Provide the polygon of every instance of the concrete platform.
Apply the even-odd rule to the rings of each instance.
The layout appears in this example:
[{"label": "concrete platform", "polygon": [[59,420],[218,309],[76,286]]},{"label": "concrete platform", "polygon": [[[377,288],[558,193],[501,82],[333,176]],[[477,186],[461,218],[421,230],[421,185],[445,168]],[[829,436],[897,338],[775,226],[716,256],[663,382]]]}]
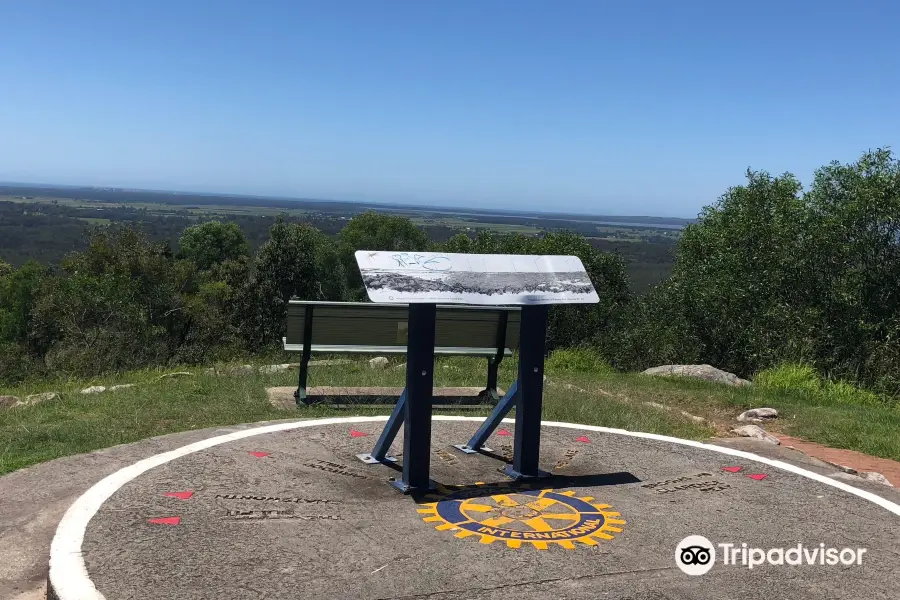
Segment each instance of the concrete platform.
[{"label": "concrete platform", "polygon": [[[403,496],[386,482],[399,473],[389,465],[363,465],[354,455],[369,451],[384,423],[384,417],[352,417],[276,424],[228,433],[148,458],[108,476],[79,498],[62,519],[51,549],[50,596],[63,599],[194,598],[463,598],[708,599],[737,598],[895,598],[900,596],[898,537],[900,530],[900,506],[886,498],[791,464],[730,448],[594,427],[544,424],[541,465],[555,476],[525,485],[512,483],[499,472],[512,450],[511,424],[489,439],[495,454],[464,455],[451,448],[474,433],[480,418],[436,417],[433,430],[432,476],[441,485],[437,493],[416,497]],[[854,549],[859,564],[741,565],[742,543],[750,549],[829,549]],[[717,553],[707,574],[691,577],[675,564],[678,544],[689,535],[706,536]],[[738,564],[725,564],[721,544],[734,544]]]}]

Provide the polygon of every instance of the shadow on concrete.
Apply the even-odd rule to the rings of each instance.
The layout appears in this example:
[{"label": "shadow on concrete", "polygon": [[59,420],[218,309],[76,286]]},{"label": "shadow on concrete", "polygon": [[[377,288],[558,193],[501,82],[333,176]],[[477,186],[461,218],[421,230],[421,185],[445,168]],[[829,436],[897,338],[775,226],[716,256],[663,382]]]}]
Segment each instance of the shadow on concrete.
[{"label": "shadow on concrete", "polygon": [[474,485],[444,485],[439,482],[435,482],[439,491],[430,493],[414,492],[409,495],[417,503],[433,502],[435,493],[455,499],[463,499],[483,497],[519,491],[524,491],[545,488],[554,488],[608,486],[632,484],[642,482],[639,478],[629,472],[615,472],[615,473],[581,475],[561,475],[554,474],[536,479],[515,481],[511,480],[502,480]]}]

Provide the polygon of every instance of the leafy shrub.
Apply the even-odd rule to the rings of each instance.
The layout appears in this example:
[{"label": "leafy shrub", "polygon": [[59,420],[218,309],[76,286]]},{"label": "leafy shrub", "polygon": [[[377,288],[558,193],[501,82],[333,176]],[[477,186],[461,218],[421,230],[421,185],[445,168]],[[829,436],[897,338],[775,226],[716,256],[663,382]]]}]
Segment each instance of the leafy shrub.
[{"label": "leafy shrub", "polygon": [[574,348],[572,349],[558,349],[552,352],[546,361],[545,366],[546,370],[552,372],[573,372],[597,374],[612,373],[613,369],[596,350],[587,348]]},{"label": "leafy shrub", "polygon": [[841,380],[823,380],[811,365],[788,363],[774,368],[763,370],[754,377],[753,382],[754,386],[765,389],[790,391],[803,393],[814,402],[826,404],[837,403],[861,405],[882,403],[886,400],[877,394]]}]

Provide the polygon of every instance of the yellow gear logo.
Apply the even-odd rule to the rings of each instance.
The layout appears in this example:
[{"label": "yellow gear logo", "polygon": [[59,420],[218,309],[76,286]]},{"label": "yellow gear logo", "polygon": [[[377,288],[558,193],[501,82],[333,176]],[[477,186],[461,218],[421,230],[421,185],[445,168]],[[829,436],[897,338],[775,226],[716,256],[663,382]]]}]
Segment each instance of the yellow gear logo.
[{"label": "yellow gear logo", "polygon": [[614,533],[619,533],[626,522],[607,504],[592,504],[593,497],[577,497],[575,491],[556,491],[552,489],[533,489],[503,486],[487,486],[479,482],[475,487],[439,488],[440,495],[430,495],[425,498],[437,501],[423,504],[417,511],[425,516],[424,522],[437,523],[436,529],[453,531],[458,539],[479,535],[481,544],[490,544],[501,539],[510,548],[519,548],[524,543],[545,551],[551,543],[567,549],[576,549],[576,542],[589,546],[598,545],[598,539],[611,540]]}]

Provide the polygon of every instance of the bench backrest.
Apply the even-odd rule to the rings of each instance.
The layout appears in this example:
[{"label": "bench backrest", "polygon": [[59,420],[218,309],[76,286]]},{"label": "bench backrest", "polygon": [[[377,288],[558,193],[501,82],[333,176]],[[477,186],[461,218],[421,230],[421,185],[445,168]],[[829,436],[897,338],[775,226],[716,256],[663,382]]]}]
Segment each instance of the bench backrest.
[{"label": "bench backrest", "polygon": [[[370,346],[384,348],[393,347],[404,350],[408,341],[407,306],[402,304],[350,303],[301,301],[292,301],[288,303],[285,344],[303,344],[306,325],[311,322],[311,345],[332,347],[341,346]],[[449,348],[480,350],[479,354],[489,354],[492,348],[496,353],[501,342],[507,354],[518,346],[521,310],[517,307],[481,307],[457,305],[438,305],[436,312],[435,346],[437,353]]]}]

